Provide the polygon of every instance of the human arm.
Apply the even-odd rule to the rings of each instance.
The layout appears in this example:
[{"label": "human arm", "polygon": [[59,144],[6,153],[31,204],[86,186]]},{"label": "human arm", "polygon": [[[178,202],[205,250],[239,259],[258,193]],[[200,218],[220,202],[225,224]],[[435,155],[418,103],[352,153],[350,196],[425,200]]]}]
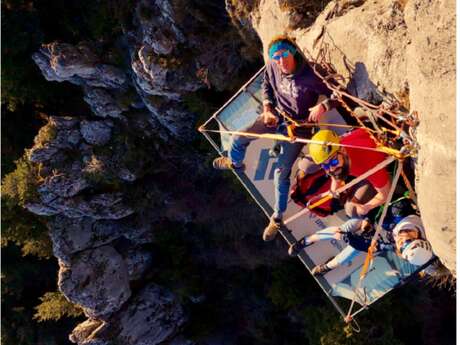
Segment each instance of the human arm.
[{"label": "human arm", "polygon": [[265,70],[262,84],[263,106],[263,113],[262,115],[264,120],[264,124],[268,127],[276,127],[279,121],[279,117],[275,114],[274,105],[276,104],[271,80],[269,70],[270,66],[268,64]]},{"label": "human arm", "polygon": [[318,104],[311,108],[309,108],[309,112],[308,121],[311,122],[319,122],[319,120],[322,114],[323,114],[328,111],[327,110],[326,106],[322,103],[318,103]]},{"label": "human arm", "polygon": [[313,88],[318,95],[318,99],[317,104],[309,109],[310,113],[307,121],[314,122],[319,122],[322,114],[328,111],[333,108],[336,108],[340,104],[335,98],[331,91],[324,82],[323,80],[313,73]]},{"label": "human arm", "polygon": [[371,210],[385,203],[389,194],[390,188],[390,181],[388,181],[384,186],[379,188],[374,186],[377,192],[373,198],[364,204],[353,203],[356,208],[357,213],[360,215],[365,215]]},{"label": "human arm", "polygon": [[262,93],[263,105],[271,105],[273,108],[276,103],[275,94],[274,96],[273,82],[272,77],[273,79],[273,73],[271,73],[271,65],[267,64],[263,75],[263,79],[261,89],[262,87]]}]

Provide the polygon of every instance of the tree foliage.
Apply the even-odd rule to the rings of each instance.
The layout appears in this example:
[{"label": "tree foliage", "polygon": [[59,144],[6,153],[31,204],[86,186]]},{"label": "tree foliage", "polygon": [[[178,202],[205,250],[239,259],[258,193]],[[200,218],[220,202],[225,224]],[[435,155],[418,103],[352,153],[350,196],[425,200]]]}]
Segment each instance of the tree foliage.
[{"label": "tree foliage", "polygon": [[5,176],[2,182],[2,194],[7,202],[13,202],[23,207],[26,203],[38,199],[38,194],[37,189],[39,182],[39,170],[37,165],[29,161],[26,155],[25,155],[16,161],[16,167],[15,171]]},{"label": "tree foliage", "polygon": [[40,299],[41,303],[35,307],[36,312],[33,318],[41,322],[45,321],[52,320],[56,321],[64,317],[77,317],[83,315],[83,311],[82,308],[68,301],[62,293],[58,291],[54,292],[48,292],[43,295]]}]

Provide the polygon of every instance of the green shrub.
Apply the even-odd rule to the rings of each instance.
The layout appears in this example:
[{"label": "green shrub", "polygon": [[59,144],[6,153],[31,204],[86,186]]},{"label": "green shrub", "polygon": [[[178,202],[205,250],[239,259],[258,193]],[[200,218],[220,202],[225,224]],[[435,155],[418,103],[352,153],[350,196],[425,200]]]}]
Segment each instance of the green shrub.
[{"label": "green shrub", "polygon": [[2,195],[7,197],[21,206],[28,202],[33,201],[38,199],[38,194],[37,189],[39,182],[39,175],[38,166],[27,159],[26,155],[15,161],[16,167],[15,171],[5,176],[2,182]]},{"label": "green shrub", "polygon": [[40,129],[37,135],[34,140],[38,147],[39,146],[44,146],[44,144],[48,143],[51,141],[56,138],[57,132],[56,127],[49,123],[48,124],[40,128]]},{"label": "green shrub", "polygon": [[64,317],[77,317],[83,315],[83,311],[82,308],[70,302],[66,299],[62,293],[57,291],[58,292],[47,292],[40,298],[41,304],[35,307],[36,312],[33,317],[36,320],[40,322],[51,320],[56,321]]},{"label": "green shrub", "polygon": [[2,233],[1,244],[2,248],[6,247],[10,242],[14,243],[22,249],[22,255],[33,255],[40,258],[50,258],[52,255],[52,244],[47,232],[47,228],[42,218],[31,213],[20,206],[13,200],[7,196],[2,196],[1,203],[2,216],[1,223]]}]

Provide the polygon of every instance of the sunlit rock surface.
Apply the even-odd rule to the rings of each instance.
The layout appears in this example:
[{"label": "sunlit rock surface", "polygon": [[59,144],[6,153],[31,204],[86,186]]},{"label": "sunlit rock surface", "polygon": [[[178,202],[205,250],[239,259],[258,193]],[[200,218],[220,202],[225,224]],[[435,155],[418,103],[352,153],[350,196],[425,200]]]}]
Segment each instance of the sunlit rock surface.
[{"label": "sunlit rock surface", "polygon": [[[416,168],[416,190],[423,221],[434,250],[444,264],[455,274],[456,270],[455,219],[456,191],[455,170],[455,112],[455,1],[432,1],[418,0],[400,1],[386,0],[377,2],[361,1],[330,1],[311,27],[301,28],[292,25],[294,17],[288,6],[282,8],[274,1],[261,1],[258,7],[251,15],[251,25],[255,28],[265,47],[275,35],[289,32],[307,56],[315,56],[323,42],[328,45],[331,62],[340,74],[348,78],[355,78],[356,73],[368,75],[370,81],[382,92],[386,92],[403,100],[407,98],[411,111],[417,111],[421,122],[417,129],[417,139],[420,146]],[[360,88],[360,96],[371,101],[375,92],[359,83],[353,86]]]}]

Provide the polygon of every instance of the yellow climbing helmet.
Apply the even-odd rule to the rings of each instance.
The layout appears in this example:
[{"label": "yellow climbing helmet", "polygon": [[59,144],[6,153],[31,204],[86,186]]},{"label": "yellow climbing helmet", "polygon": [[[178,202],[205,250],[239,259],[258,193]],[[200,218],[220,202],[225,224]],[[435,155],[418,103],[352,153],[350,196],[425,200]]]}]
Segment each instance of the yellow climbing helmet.
[{"label": "yellow climbing helmet", "polygon": [[339,145],[329,145],[332,144],[338,144],[340,140],[338,135],[334,131],[328,130],[319,130],[310,140],[323,143],[310,143],[308,148],[311,157],[316,164],[321,164],[329,158],[339,150]]}]

